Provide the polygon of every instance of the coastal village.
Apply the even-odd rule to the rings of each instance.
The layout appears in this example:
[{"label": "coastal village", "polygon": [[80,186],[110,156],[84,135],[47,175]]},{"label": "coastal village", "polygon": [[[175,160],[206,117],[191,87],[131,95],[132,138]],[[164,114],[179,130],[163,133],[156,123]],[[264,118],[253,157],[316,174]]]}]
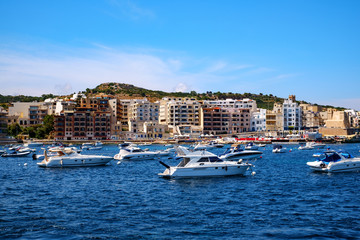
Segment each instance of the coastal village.
[{"label": "coastal village", "polygon": [[[93,140],[134,141],[196,140],[204,138],[220,137],[224,139],[248,139],[255,140],[274,139],[286,141],[313,140],[346,141],[358,141],[360,112],[352,109],[348,109],[341,111],[334,108],[326,108],[321,106],[296,102],[296,96],[291,95],[281,103],[274,103],[272,110],[258,108],[255,100],[247,98],[239,99],[224,99],[198,100],[194,98],[174,97],[164,97],[160,100],[151,101],[145,97],[122,97],[101,93],[94,96],[88,96],[83,92],[67,97],[61,97],[49,98],[42,102],[12,102],[7,110],[1,109],[0,124],[1,140],[5,141],[10,140],[7,131],[8,126],[16,124],[22,128],[42,124],[45,117],[49,115],[53,115],[53,130],[47,139],[58,141],[89,141]],[[32,137],[23,133],[17,137],[23,141]]]}]

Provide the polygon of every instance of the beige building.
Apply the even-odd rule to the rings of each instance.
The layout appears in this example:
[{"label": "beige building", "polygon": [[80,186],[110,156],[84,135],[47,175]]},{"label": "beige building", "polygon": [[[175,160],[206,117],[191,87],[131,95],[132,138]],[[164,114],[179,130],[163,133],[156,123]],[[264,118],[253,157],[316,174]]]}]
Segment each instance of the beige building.
[{"label": "beige building", "polygon": [[278,103],[275,103],[272,111],[268,110],[267,109],[266,116],[266,131],[279,131],[283,130],[283,121],[282,104]]},{"label": "beige building", "polygon": [[320,106],[318,106],[307,104],[300,104],[299,106],[301,107],[302,111],[302,125],[303,127],[308,129],[311,128],[317,128],[324,125],[324,121],[322,121],[322,118],[320,113],[322,109]]},{"label": "beige building", "polygon": [[164,98],[160,101],[160,105],[159,120],[160,124],[168,125],[173,127],[185,125],[190,125],[197,126],[201,127],[201,117],[200,112],[201,106],[199,102],[194,99],[188,98]]},{"label": "beige building", "polygon": [[129,131],[135,133],[143,133],[144,131],[144,124],[145,122],[152,123],[150,122],[157,123],[159,122],[159,104],[158,102],[154,103],[150,102],[149,101],[145,99],[146,100],[140,100],[132,101],[130,105],[129,106],[128,112],[129,122],[128,120]]},{"label": "beige building", "polygon": [[48,116],[48,109],[44,102],[16,102],[11,104],[9,108],[8,116],[11,118],[15,118],[17,122],[20,126],[24,126],[24,127],[38,124],[42,124],[43,120],[43,119],[47,114]]},{"label": "beige building", "polygon": [[323,136],[345,136],[349,135],[354,134],[354,128],[351,128],[351,125],[349,119],[349,114],[343,111],[337,111],[329,110],[329,108],[327,112],[328,114],[328,118],[325,122],[325,127],[320,128],[319,131]]}]

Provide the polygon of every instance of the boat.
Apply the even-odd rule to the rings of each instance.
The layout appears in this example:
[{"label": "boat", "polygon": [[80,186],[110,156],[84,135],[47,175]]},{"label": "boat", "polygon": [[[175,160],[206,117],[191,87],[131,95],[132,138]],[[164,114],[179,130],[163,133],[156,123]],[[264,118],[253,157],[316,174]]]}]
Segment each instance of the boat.
[{"label": "boat", "polygon": [[119,160],[145,160],[156,159],[154,158],[158,157],[159,151],[145,151],[137,147],[127,146],[129,147],[121,148],[120,149],[119,153],[114,156],[114,159]]},{"label": "boat", "polygon": [[213,140],[209,142],[208,146],[216,148],[220,148],[224,147],[224,144],[222,144],[216,141],[217,140]]},{"label": "boat", "polygon": [[246,171],[252,167],[253,165],[249,163],[244,163],[240,160],[236,162],[234,161],[225,161],[214,154],[207,151],[195,151],[183,156],[181,162],[176,166],[169,166],[163,162],[159,161],[162,165],[166,167],[165,171],[163,173],[159,173],[158,175],[165,178],[178,178],[201,177],[224,176],[241,175],[245,175]]},{"label": "boat", "polygon": [[286,152],[286,148],[283,148],[282,145],[279,145],[277,144],[273,146],[273,148],[272,152],[275,153],[285,153]]},{"label": "boat", "polygon": [[28,142],[27,142],[23,145],[26,147],[32,148],[35,147],[40,147],[44,145],[44,144],[40,142],[36,142],[30,141]]},{"label": "boat", "polygon": [[324,172],[328,173],[337,172],[347,172],[360,171],[360,158],[358,157],[353,157],[350,153],[341,151],[337,152],[333,150],[328,150],[330,151],[326,151],[318,157],[316,161],[307,162],[307,164],[310,168],[312,170],[316,172]]},{"label": "boat", "polygon": [[215,146],[210,146],[212,145],[202,143],[198,143],[194,148],[195,151],[200,150],[205,150],[213,148],[215,148]]},{"label": "boat", "polygon": [[298,149],[301,150],[313,150],[314,148],[311,142],[306,142],[306,144],[305,145],[301,145]]},{"label": "boat", "polygon": [[234,144],[229,148],[221,155],[219,157],[220,159],[227,160],[249,159],[255,159],[261,156],[262,154],[262,152],[261,151],[253,150],[246,150],[242,149],[240,144]]},{"label": "boat", "polygon": [[44,160],[36,164],[40,167],[50,168],[67,167],[83,167],[96,166],[105,165],[114,158],[108,156],[92,155],[83,155],[78,153],[70,148],[65,148],[62,150],[58,150],[57,155],[52,156],[48,156],[46,150],[44,150]]},{"label": "boat", "polygon": [[30,151],[24,151],[20,152],[18,151],[15,151],[11,152],[7,153],[7,152],[2,154],[1,157],[21,157],[29,155],[32,152]]},{"label": "boat", "polygon": [[323,149],[326,145],[327,144],[316,142],[311,142],[311,146],[318,149]]},{"label": "boat", "polygon": [[245,146],[245,150],[258,150],[259,146],[253,143],[254,142],[250,142],[246,144],[248,145]]}]

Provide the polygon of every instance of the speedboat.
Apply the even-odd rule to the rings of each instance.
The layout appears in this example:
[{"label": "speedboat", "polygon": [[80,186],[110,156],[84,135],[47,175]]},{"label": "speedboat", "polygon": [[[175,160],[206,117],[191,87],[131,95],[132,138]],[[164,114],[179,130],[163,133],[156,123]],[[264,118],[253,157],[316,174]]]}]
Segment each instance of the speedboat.
[{"label": "speedboat", "polygon": [[190,153],[183,157],[181,162],[177,166],[171,167],[161,161],[160,162],[167,169],[162,173],[157,174],[165,178],[178,178],[199,177],[222,176],[240,175],[244,175],[248,169],[252,167],[253,165],[249,163],[244,163],[240,160],[236,162],[234,161],[224,161],[214,154],[207,151],[195,151]]},{"label": "speedboat", "polygon": [[302,150],[313,150],[314,148],[311,142],[308,142],[304,145],[302,145],[297,149]]},{"label": "speedboat", "polygon": [[75,151],[70,148],[65,148],[62,150],[58,150],[57,155],[52,156],[48,156],[46,150],[44,150],[44,160],[38,163],[37,163],[39,167],[47,167],[51,168],[64,167],[83,167],[96,166],[105,165],[113,159],[113,158],[108,156],[92,155],[85,155],[79,154]]},{"label": "speedboat", "polygon": [[5,157],[21,157],[29,155],[32,152],[30,151],[24,151],[20,152],[18,151],[14,151],[9,153],[4,153],[0,156]]},{"label": "speedboat", "polygon": [[316,142],[311,142],[311,146],[318,149],[323,149],[326,145],[327,144]]},{"label": "speedboat", "polygon": [[23,145],[26,147],[32,148],[33,147],[40,147],[44,145],[44,143],[38,142],[34,142],[30,141],[26,143]]},{"label": "speedboat", "polygon": [[240,144],[234,144],[229,148],[221,155],[219,157],[220,159],[227,160],[249,159],[255,159],[261,156],[262,154],[262,152],[261,151],[253,150],[246,150],[242,149]]},{"label": "speedboat", "polygon": [[200,150],[205,150],[213,148],[215,148],[215,146],[213,145],[198,143],[194,148],[195,151]]},{"label": "speedboat", "polygon": [[311,170],[318,172],[345,172],[360,171],[360,158],[358,157],[353,157],[350,153],[341,151],[337,152],[333,150],[329,151],[326,151],[322,154],[317,159],[316,161],[308,162],[307,163]]},{"label": "speedboat", "polygon": [[275,145],[274,144],[272,152],[275,153],[285,153],[286,152],[286,148],[283,148],[282,145],[277,145],[279,144]]},{"label": "speedboat", "polygon": [[253,143],[254,142],[250,142],[245,146],[245,150],[258,150],[259,146]]},{"label": "speedboat", "polygon": [[152,151],[145,151],[137,147],[133,147],[129,146],[130,147],[121,148],[119,152],[119,153],[114,156],[114,159],[119,160],[146,160],[155,159],[157,156],[158,158],[159,151],[154,152]]},{"label": "speedboat", "polygon": [[212,141],[210,141],[208,145],[208,146],[217,148],[221,148],[224,147],[224,144],[222,144],[214,140]]}]

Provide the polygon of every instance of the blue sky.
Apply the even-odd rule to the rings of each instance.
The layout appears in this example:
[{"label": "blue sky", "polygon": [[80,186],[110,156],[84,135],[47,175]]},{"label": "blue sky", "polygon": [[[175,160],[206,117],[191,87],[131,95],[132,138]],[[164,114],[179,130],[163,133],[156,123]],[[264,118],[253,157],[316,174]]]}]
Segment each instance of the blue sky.
[{"label": "blue sky", "polygon": [[349,107],[360,110],[360,13],[360,1],[303,0],[283,1],[256,0],[194,1],[181,0],[165,1],[105,0],[49,1],[5,0],[0,2],[0,72],[1,94],[11,94],[41,95],[45,93],[66,94],[92,88],[104,82],[115,82],[128,83],[155,90],[204,92],[208,91],[264,93],[284,97],[295,93],[297,99],[315,103]]}]

